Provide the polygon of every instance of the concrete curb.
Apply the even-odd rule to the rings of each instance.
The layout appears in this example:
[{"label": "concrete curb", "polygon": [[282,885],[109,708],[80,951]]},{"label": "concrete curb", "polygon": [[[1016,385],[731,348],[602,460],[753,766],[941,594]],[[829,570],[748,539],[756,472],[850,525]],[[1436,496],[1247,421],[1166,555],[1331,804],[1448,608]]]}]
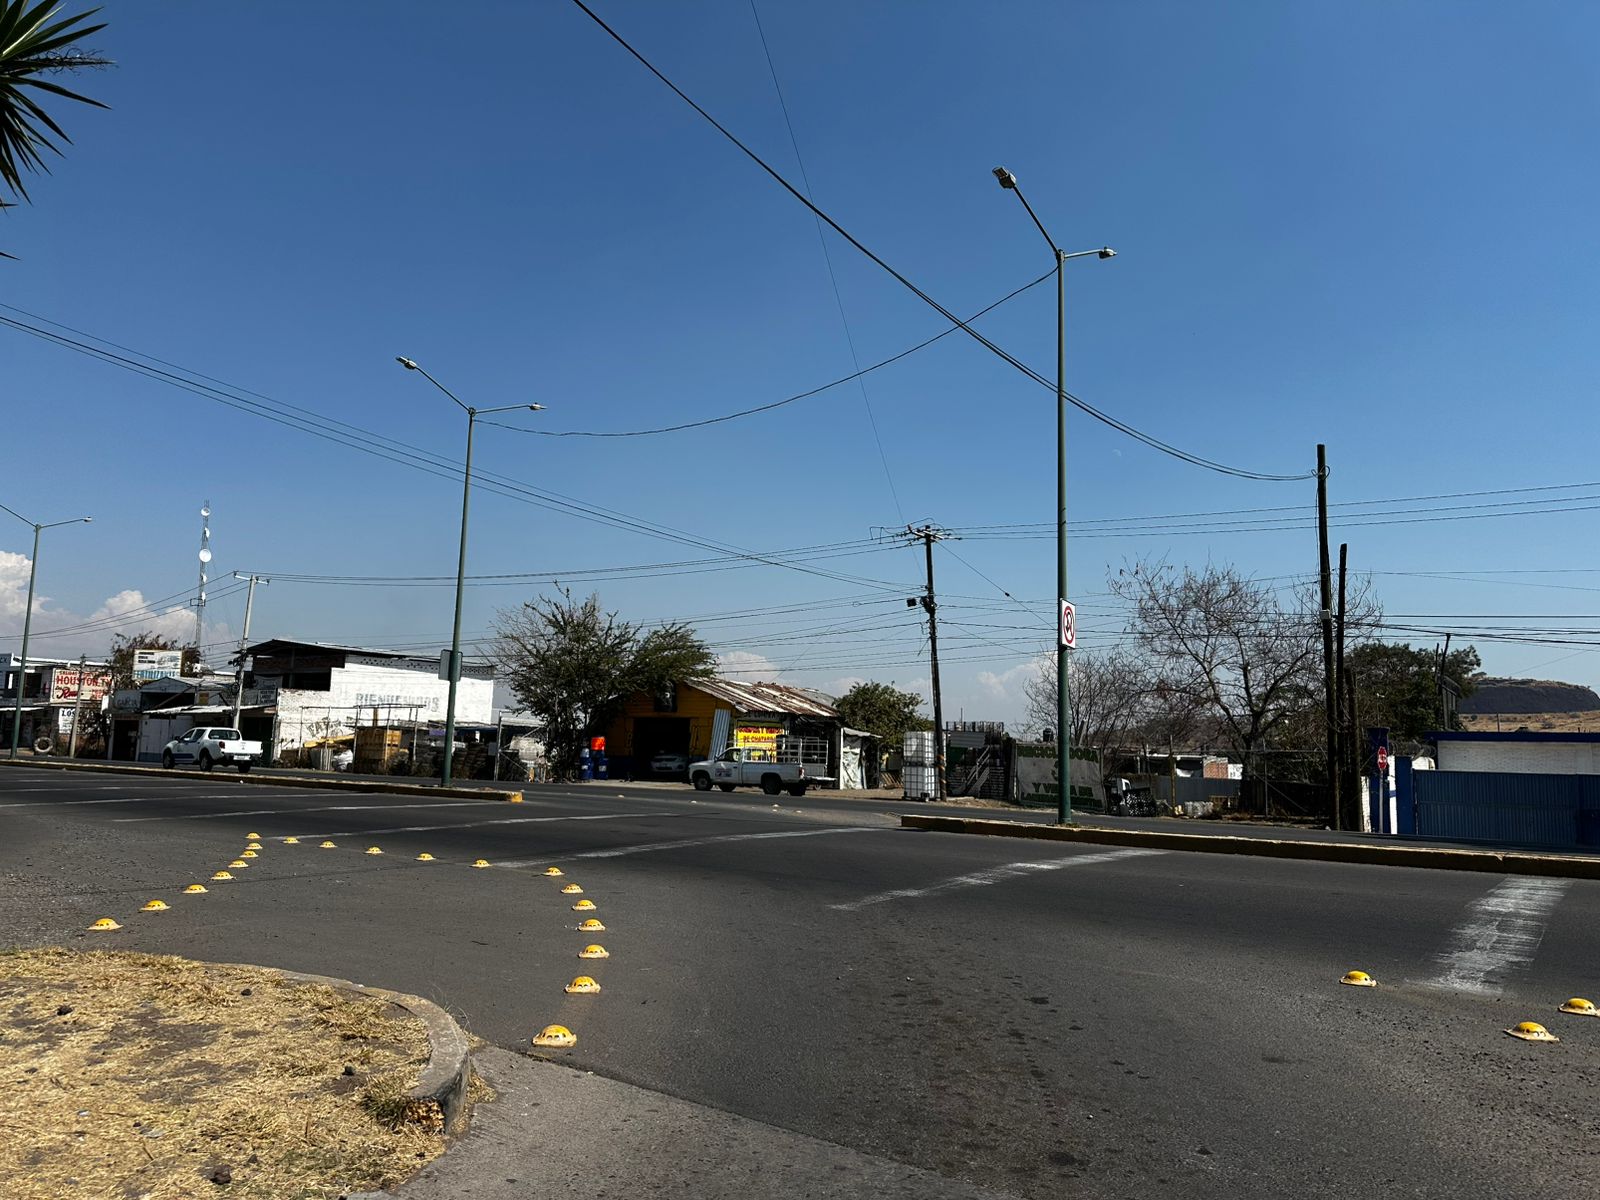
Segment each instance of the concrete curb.
[{"label": "concrete curb", "polygon": [[444,1131],[452,1137],[465,1133],[470,1120],[470,1109],[465,1102],[472,1068],[467,1035],[453,1018],[436,1004],[420,997],[355,983],[347,980],[274,968],[256,968],[275,971],[284,978],[293,982],[324,985],[340,991],[385,1001],[402,1008],[423,1022],[427,1029],[431,1055],[416,1084],[409,1094],[411,1100],[421,1105],[436,1107],[442,1118]]},{"label": "concrete curb", "polygon": [[1502,851],[1360,844],[1201,834],[1170,833],[1083,826],[1061,826],[987,819],[908,814],[901,817],[901,827],[920,830],[1112,845],[1182,851],[1316,861],[1590,879],[1600,879],[1600,858],[1541,854],[1523,851]]},{"label": "concrete curb", "polygon": [[[237,774],[213,775],[218,782],[225,781],[248,786],[271,786],[316,788],[359,792],[435,796],[493,801],[521,800],[523,793],[519,790],[484,788],[443,787],[405,782],[389,783],[372,780],[351,780],[332,777]],[[31,759],[21,760],[0,759],[0,766],[171,777],[176,773],[162,768],[72,760],[64,761]]]}]

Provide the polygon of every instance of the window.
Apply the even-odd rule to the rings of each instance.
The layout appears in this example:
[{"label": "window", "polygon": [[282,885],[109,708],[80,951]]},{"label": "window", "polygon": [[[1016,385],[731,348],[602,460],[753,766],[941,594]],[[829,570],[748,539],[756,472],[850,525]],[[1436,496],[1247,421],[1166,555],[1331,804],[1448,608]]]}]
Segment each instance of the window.
[{"label": "window", "polygon": [[241,740],[241,735],[239,731],[234,729],[218,729],[212,731],[213,737],[219,740]]}]

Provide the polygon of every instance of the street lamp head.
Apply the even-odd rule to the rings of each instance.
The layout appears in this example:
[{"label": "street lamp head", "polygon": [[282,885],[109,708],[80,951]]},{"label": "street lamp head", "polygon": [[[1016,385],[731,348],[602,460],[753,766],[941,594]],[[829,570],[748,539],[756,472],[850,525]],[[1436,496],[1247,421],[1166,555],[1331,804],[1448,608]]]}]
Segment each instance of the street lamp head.
[{"label": "street lamp head", "polygon": [[1009,190],[1015,190],[1017,183],[1016,178],[1010,171],[1003,167],[997,167],[993,169],[993,173],[1002,188]]},{"label": "street lamp head", "polygon": [[93,518],[87,516],[81,519],[82,523],[92,523]]},{"label": "street lamp head", "polygon": [[544,411],[545,407],[542,404],[535,403],[527,405],[527,409],[530,411]]},{"label": "street lamp head", "polygon": [[414,371],[419,369],[415,361],[398,355],[395,360],[406,369]]},{"label": "street lamp head", "polygon": [[1098,252],[1098,258],[1102,260],[1109,259],[1115,257],[1117,252],[1113,249],[1109,247],[1103,247]]}]

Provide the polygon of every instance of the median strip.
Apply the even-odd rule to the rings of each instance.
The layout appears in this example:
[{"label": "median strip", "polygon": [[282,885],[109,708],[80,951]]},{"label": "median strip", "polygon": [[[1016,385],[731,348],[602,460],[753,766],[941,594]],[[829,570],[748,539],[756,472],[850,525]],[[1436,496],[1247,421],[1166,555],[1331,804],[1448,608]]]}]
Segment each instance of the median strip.
[{"label": "median strip", "polygon": [[[425,784],[303,776],[241,774],[229,781],[242,786],[325,789],[369,793],[420,795],[521,802],[522,791],[493,788],[444,787]],[[28,769],[112,773],[171,779],[183,777],[165,768],[81,761],[25,760],[0,759],[0,765]]]}]

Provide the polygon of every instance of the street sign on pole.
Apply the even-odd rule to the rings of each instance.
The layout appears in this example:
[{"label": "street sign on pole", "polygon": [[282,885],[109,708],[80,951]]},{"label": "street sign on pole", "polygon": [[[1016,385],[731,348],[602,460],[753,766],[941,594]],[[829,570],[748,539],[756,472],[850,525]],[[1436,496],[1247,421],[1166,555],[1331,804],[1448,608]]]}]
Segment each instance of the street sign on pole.
[{"label": "street sign on pole", "polygon": [[1075,607],[1068,601],[1063,598],[1060,602],[1060,619],[1059,642],[1060,646],[1067,649],[1076,649]]}]

